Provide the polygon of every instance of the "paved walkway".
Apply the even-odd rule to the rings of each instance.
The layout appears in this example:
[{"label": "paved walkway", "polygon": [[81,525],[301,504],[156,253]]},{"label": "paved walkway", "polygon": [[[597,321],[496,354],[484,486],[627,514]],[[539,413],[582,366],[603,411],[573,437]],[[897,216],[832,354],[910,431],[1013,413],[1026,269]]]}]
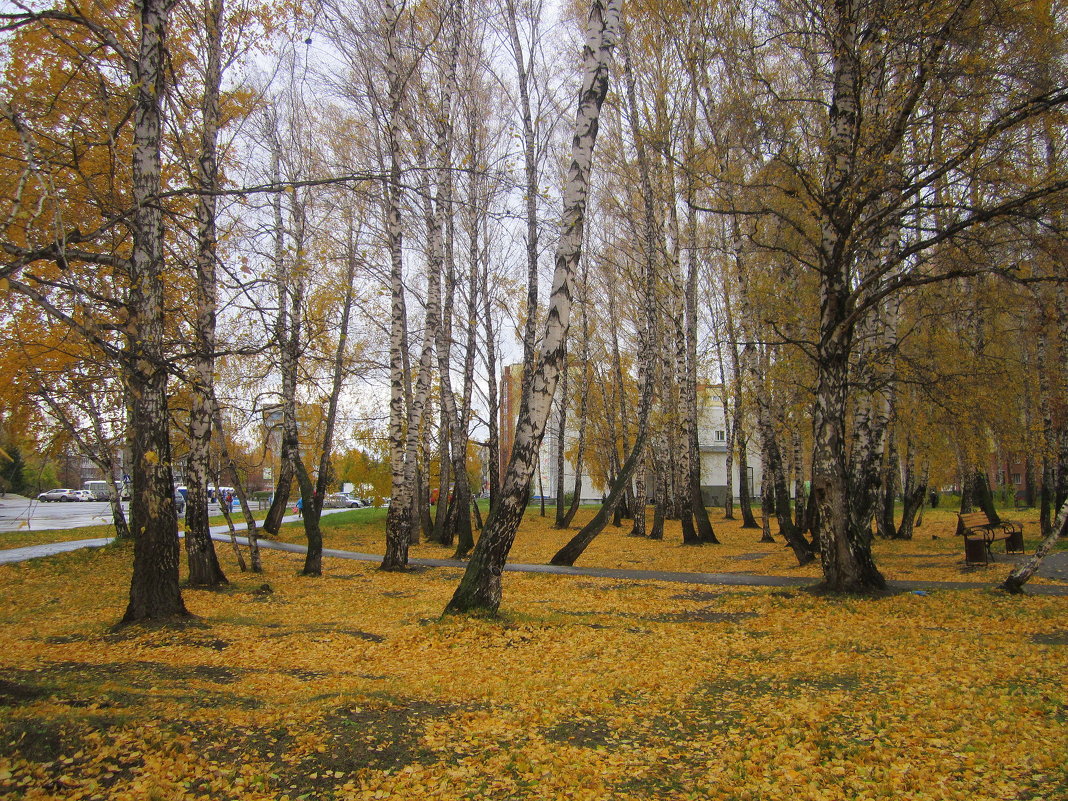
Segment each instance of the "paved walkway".
[{"label": "paved walkway", "polygon": [[[768,576],[745,573],[698,573],[588,567],[560,567],[547,565],[509,563],[504,567],[506,571],[608,578],[641,581],[657,581],[706,585],[774,587],[804,587],[816,584],[811,578]],[[0,564],[27,560],[90,547],[101,547],[111,542],[113,538],[99,538],[0,550]],[[889,581],[888,588],[892,591],[906,592],[986,588],[999,584],[1006,577],[995,568],[990,569],[988,582]],[[1068,566],[1068,551],[1051,553],[1044,561],[1039,575],[1061,580]],[[324,557],[373,562],[380,562],[383,556],[324,548]],[[1035,595],[1068,596],[1068,584],[1056,585],[1027,584],[1026,591]],[[265,538],[257,540],[261,548],[297,553],[306,553],[306,547],[298,544],[280,542]],[[411,558],[409,564],[418,566],[464,568],[466,562],[450,559],[427,559]],[[211,528],[212,539],[221,542],[230,542],[229,527],[222,525]],[[297,516],[286,516],[282,522],[298,521]],[[247,546],[247,539],[239,535],[238,541]],[[324,515],[345,510],[323,510]],[[1003,568],[1009,563],[999,563]]]}]

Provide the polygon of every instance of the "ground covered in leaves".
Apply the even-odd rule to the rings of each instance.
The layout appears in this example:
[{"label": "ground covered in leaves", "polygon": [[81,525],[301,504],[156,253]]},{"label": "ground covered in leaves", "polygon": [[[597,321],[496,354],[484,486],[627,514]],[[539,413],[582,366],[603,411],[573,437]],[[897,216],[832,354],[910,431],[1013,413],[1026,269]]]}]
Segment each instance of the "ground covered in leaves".
[{"label": "ground covered in leaves", "polygon": [[[133,548],[120,544],[0,568],[0,798],[107,799],[568,799],[1068,799],[1068,597],[1007,596],[985,587],[866,599],[826,597],[809,592],[506,573],[504,614],[496,620],[439,617],[461,573],[453,568],[382,574],[374,564],[326,559],[324,578],[300,578],[301,555],[265,551],[263,575],[239,574],[226,547],[218,551],[233,584],[223,591],[185,590],[195,622],[181,627],[113,629],[125,603]],[[693,562],[718,559],[747,572],[763,559],[780,559],[781,543],[759,560],[630,539],[632,551],[602,558],[670,569],[711,569]],[[531,561],[554,544],[535,520],[516,543],[520,558]],[[351,519],[327,531],[327,547],[342,547],[340,529],[356,527]],[[1001,564],[980,574],[991,585],[1005,570]],[[669,554],[654,565],[643,554]]]},{"label": "ground covered in leaves", "polygon": [[[715,573],[738,573],[809,578],[817,582],[821,576],[818,561],[800,568],[792,551],[776,533],[772,543],[760,543],[761,531],[742,528],[740,520],[724,520],[722,509],[712,509],[711,516],[720,545],[705,547],[684,546],[679,521],[666,521],[663,541],[628,536],[632,524],[625,519],[621,527],[608,526],[580,557],[575,566],[588,567]],[[963,539],[955,535],[958,517],[953,509],[928,509],[912,540],[891,541],[876,539],[873,546],[878,566],[889,580],[970,582],[993,585],[1005,579],[1012,568],[1014,558],[1004,554],[1004,542],[996,542],[992,548],[997,563],[987,566],[969,566],[964,563]],[[532,505],[508,558],[515,563],[548,564],[552,557],[597,510],[586,507],[580,509],[573,528],[563,531],[553,528],[555,508],[547,508],[545,517]],[[377,554],[384,552],[383,533],[386,509],[357,509],[321,518],[327,548]],[[1023,523],[1026,553],[1033,553],[1040,539],[1036,509],[1005,511],[1004,516]],[[448,558],[456,549],[425,542],[410,548],[410,556],[418,558]],[[306,541],[300,524],[291,524],[282,528],[280,540],[302,544]],[[1062,568],[1061,575],[1054,573],[1052,581],[1068,582],[1068,572]],[[1034,583],[1051,583],[1041,577],[1035,577]],[[1068,550],[1068,541],[1062,541],[1057,547]]]}]

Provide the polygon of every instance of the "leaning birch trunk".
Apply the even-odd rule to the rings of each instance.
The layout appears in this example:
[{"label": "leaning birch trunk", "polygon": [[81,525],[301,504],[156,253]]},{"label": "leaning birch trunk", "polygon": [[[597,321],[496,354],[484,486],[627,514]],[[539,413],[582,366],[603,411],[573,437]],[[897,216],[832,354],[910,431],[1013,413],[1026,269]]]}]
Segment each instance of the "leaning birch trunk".
[{"label": "leaning birch trunk", "polygon": [[1068,535],[1068,500],[1060,508],[1056,519],[1049,534],[1043,539],[1034,555],[1023,564],[1017,567],[1002,583],[1001,588],[1013,594],[1019,594],[1023,592],[1023,586],[1039,568],[1043,560],[1053,548],[1057,540]]},{"label": "leaning birch trunk", "polygon": [[[706,544],[719,544],[706,507],[701,488],[701,458],[700,454],[697,387],[698,361],[697,354],[698,320],[697,308],[699,260],[696,255],[698,251],[698,231],[696,210],[693,205],[694,195],[694,168],[696,149],[696,122],[698,94],[695,87],[691,87],[689,102],[685,113],[682,161],[684,165],[683,191],[687,206],[685,224],[686,239],[688,244],[684,296],[685,342],[685,370],[682,391],[687,423],[683,447],[689,452],[687,486],[684,493],[695,522],[699,539]],[[728,451],[727,470],[727,497],[725,501],[725,513],[728,519],[733,516],[730,495],[733,489],[730,474],[732,466]],[[691,46],[698,46],[696,26],[687,25],[687,40]]]},{"label": "leaning birch trunk", "polygon": [[1051,388],[1051,370],[1046,369],[1048,345],[1048,336],[1044,327],[1040,327],[1036,337],[1036,357],[1039,392],[1039,406],[1042,419],[1042,434],[1043,452],[1039,520],[1040,530],[1043,537],[1048,536],[1052,530],[1051,513],[1052,491],[1054,483],[1052,457],[1056,452],[1056,439],[1053,418],[1053,398]]},{"label": "leaning birch trunk", "polygon": [[[347,348],[349,323],[355,294],[354,287],[355,270],[357,258],[355,241],[350,220],[346,259],[345,285],[337,345],[334,355],[330,390],[325,418],[320,458],[312,504],[305,503],[305,512],[302,517],[308,544],[302,575],[319,576],[322,572],[322,560],[323,540],[320,525],[322,505],[332,472],[331,460],[339,399],[343,388],[345,355]],[[300,478],[303,494],[304,481]]]},{"label": "leaning birch trunk", "polygon": [[581,501],[583,481],[583,456],[584,452],[590,387],[589,316],[587,309],[588,291],[588,270],[584,268],[582,273],[580,310],[581,314],[582,348],[579,361],[582,373],[579,395],[580,399],[579,420],[579,428],[577,442],[577,454],[575,466],[575,480],[571,503],[564,517],[562,528],[567,528],[571,526]]},{"label": "leaning birch trunk", "polygon": [[572,148],[572,156],[563,193],[561,230],[541,356],[523,392],[512,451],[499,502],[492,510],[463,577],[445,611],[453,613],[480,611],[496,613],[501,601],[501,574],[525,508],[526,498],[556,386],[568,330],[575,272],[580,258],[586,205],[600,110],[608,89],[608,68],[619,25],[621,0],[592,0],[583,55],[584,72]]},{"label": "leaning birch trunk", "polygon": [[[773,399],[765,380],[768,374],[770,355],[766,346],[762,349],[758,366],[757,349],[753,343],[757,338],[756,332],[750,329],[744,331],[749,341],[742,347],[741,366],[753,384],[757,410],[757,422],[761,440],[764,467],[768,472],[763,473],[762,486],[770,489],[780,533],[791,547],[800,565],[804,565],[814,559],[813,549],[791,518],[790,500],[785,469],[771,405]],[[755,326],[756,317],[749,300],[748,271],[739,257],[736,261],[742,319]]]},{"label": "leaning birch trunk", "polygon": [[895,539],[912,540],[914,528],[922,522],[922,514],[927,493],[929,467],[926,462],[922,466],[918,479],[915,474],[915,451],[912,436],[908,435],[906,439],[903,488],[902,495],[902,519],[895,533]]},{"label": "leaning birch trunk", "polygon": [[[1068,394],[1068,307],[1068,290],[1062,281],[1056,286],[1057,300],[1058,338],[1060,353],[1059,363],[1061,368],[1057,377],[1060,386],[1061,398]],[[1063,505],[1068,498],[1068,425],[1062,417],[1059,447],[1057,455],[1056,505]]]},{"label": "leaning birch trunk", "polygon": [[56,401],[47,386],[39,383],[36,395],[43,400],[51,413],[61,424],[71,439],[86,456],[96,465],[103,475],[108,477],[111,490],[109,501],[116,538],[127,539],[131,536],[121,501],[121,494],[115,476],[115,467],[109,440],[104,433],[104,427],[99,410],[92,403],[84,405],[80,410],[89,418],[96,446],[91,445],[75,426],[70,417]]},{"label": "leaning birch trunk", "polygon": [[609,518],[634,478],[635,496],[631,536],[646,536],[646,473],[648,461],[645,457],[645,448],[650,426],[649,420],[656,380],[658,325],[657,321],[656,280],[658,256],[663,252],[662,240],[656,219],[649,163],[639,124],[634,76],[631,67],[625,27],[622,27],[621,36],[627,117],[637,156],[643,204],[643,246],[644,266],[642,275],[644,331],[639,351],[638,366],[640,389],[636,439],[634,446],[613,482],[608,498],[594,518],[552,557],[550,565],[572,565],[607,524]]},{"label": "leaning birch trunk", "polygon": [[768,457],[768,451],[765,446],[761,452],[761,461],[763,481],[761,487],[760,526],[762,534],[759,543],[774,543],[775,541],[771,533],[770,522],[771,510],[774,505],[773,494],[768,478],[771,474]]},{"label": "leaning birch trunk", "polygon": [[389,176],[386,185],[386,228],[390,266],[391,309],[390,358],[390,408],[389,423],[391,466],[391,496],[386,523],[386,547],[381,570],[406,570],[413,522],[411,503],[413,489],[414,465],[407,470],[405,440],[405,387],[404,352],[407,346],[407,328],[403,279],[403,230],[401,212],[401,161],[399,127],[403,82],[396,52],[396,42],[399,19],[394,0],[385,0],[386,52],[386,68],[388,87],[388,106],[386,128],[389,157]]},{"label": "leaning birch trunk", "polygon": [[134,72],[135,96],[132,160],[133,238],[129,265],[128,317],[123,365],[130,398],[131,444],[134,483],[131,500],[134,540],[134,559],[128,604],[122,622],[188,617],[179,586],[179,546],[171,464],[167,391],[167,372],[164,355],[164,303],[162,277],[164,266],[164,231],[159,197],[161,186],[162,101],[165,94],[166,54],[165,41],[170,3],[165,0],[143,0],[140,4],[140,39]]},{"label": "leaning birch trunk", "polygon": [[186,483],[188,488],[185,543],[188,567],[188,583],[192,586],[213,587],[229,583],[219,564],[208,522],[207,481],[212,433],[213,391],[215,366],[217,289],[216,284],[217,236],[216,222],[217,204],[215,192],[218,184],[217,144],[220,115],[220,101],[223,0],[213,0],[205,4],[206,56],[204,88],[201,106],[202,119],[201,142],[195,180],[200,192],[197,197],[196,312],[195,342]]},{"label": "leaning birch trunk", "polygon": [[[224,518],[228,530],[230,542],[241,573],[247,572],[247,567],[237,539],[236,530],[232,518],[230,505],[226,503],[220,503],[220,509]],[[222,487],[221,474],[214,477],[216,487]]]}]

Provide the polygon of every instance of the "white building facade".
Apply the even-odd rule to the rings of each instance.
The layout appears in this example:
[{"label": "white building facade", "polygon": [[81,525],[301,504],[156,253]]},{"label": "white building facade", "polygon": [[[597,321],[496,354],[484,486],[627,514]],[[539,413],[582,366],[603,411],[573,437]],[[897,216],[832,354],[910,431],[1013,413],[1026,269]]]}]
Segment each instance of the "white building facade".
[{"label": "white building facade", "polygon": [[[704,501],[707,506],[724,506],[727,487],[727,427],[720,386],[701,386],[698,390],[698,435],[701,463],[701,484]],[[554,503],[557,490],[557,456],[560,431],[558,406],[554,405],[541,446],[539,464],[532,480],[531,495],[536,498],[542,496]],[[510,453],[511,439],[515,426],[522,365],[506,367],[501,385],[502,390],[500,427],[502,472]],[[762,477],[759,440],[754,436],[750,438],[747,454],[750,498],[758,499]],[[581,503],[600,503],[607,491],[607,487],[594,486],[587,473],[583,478]],[[574,447],[578,437],[576,412],[570,409],[565,430],[565,453]],[[571,493],[575,483],[575,465],[564,455],[564,482],[565,494]],[[739,483],[739,469],[736,456],[732,461],[732,494],[737,502]]]}]

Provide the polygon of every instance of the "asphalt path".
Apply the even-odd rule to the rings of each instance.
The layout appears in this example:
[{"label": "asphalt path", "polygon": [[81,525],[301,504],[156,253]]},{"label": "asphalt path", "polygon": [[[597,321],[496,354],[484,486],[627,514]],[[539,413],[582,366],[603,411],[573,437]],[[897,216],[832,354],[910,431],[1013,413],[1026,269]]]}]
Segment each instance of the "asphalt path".
[{"label": "asphalt path", "polygon": [[[806,587],[816,584],[811,578],[767,576],[747,573],[697,573],[645,570],[575,567],[511,563],[505,566],[505,571],[607,578],[632,581],[656,581],[703,585],[781,587]],[[97,538],[0,550],[0,564],[23,561],[89,547],[101,547],[111,542],[113,538]],[[987,588],[1000,583],[1004,576],[996,570],[1021,557],[1002,557],[1010,560],[990,568],[990,583],[914,581],[903,582],[889,581],[889,591],[923,594],[930,591]],[[1064,581],[1064,573],[1068,566],[1068,552],[1061,551],[1049,555],[1043,563],[1040,575]],[[323,550],[324,557],[380,563],[382,555],[327,549]],[[465,568],[466,562],[450,559],[414,559],[409,560],[409,565],[436,568]],[[1068,584],[1054,585],[1027,584],[1027,592],[1036,595],[1068,596]],[[262,548],[302,554],[306,552],[306,546],[275,541],[268,538],[258,538],[258,544]],[[230,538],[229,528],[225,525],[211,527],[212,539],[227,543]],[[342,509],[323,510],[323,515],[346,511]],[[284,517],[283,522],[300,520],[296,515]],[[237,536],[240,544],[249,544],[244,536]],[[243,525],[234,529],[244,530]]]}]

